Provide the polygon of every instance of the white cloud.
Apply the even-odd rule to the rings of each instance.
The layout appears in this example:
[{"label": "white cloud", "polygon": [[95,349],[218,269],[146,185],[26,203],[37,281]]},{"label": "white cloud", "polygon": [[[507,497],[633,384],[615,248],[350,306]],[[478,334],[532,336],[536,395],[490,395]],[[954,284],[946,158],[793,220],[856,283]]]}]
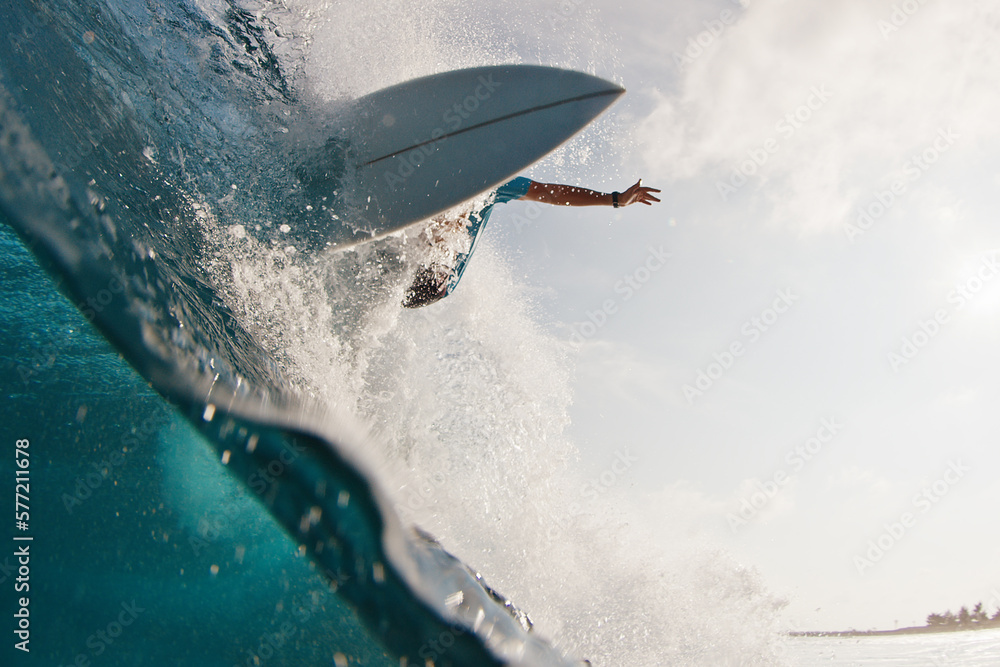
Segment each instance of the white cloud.
[{"label": "white cloud", "polygon": [[776,482],[772,479],[762,479],[754,478],[743,480],[738,487],[736,493],[738,499],[736,505],[746,514],[753,510],[752,520],[766,524],[779,518],[793,514],[796,508],[796,492],[798,485],[798,479],[793,476]]},{"label": "white cloud", "polygon": [[680,403],[682,398],[679,387],[684,383],[677,371],[668,368],[643,355],[641,351],[627,343],[598,338],[586,339],[581,344],[574,339],[578,353],[576,364],[577,381],[590,386],[600,386],[603,392],[628,402],[641,401],[645,404],[670,405]]},{"label": "white cloud", "polygon": [[997,2],[965,3],[926,2],[910,16],[892,13],[901,3],[842,0],[807,5],[776,0],[754,0],[737,24],[723,32],[707,51],[685,67],[678,94],[653,93],[658,105],[639,130],[645,144],[645,159],[658,178],[726,181],[734,171],[768,145],[772,148],[760,167],[747,163],[747,171],[755,171],[735,196],[741,197],[760,189],[772,206],[772,221],[801,230],[828,230],[877,188],[886,187],[908,158],[931,145],[939,131],[950,128],[961,137],[955,146],[974,148],[999,136],[995,119],[1000,108],[1000,91],[995,84],[1000,59]]},{"label": "white cloud", "polygon": [[858,466],[850,466],[839,469],[836,473],[830,475],[827,480],[827,491],[835,493],[860,497],[859,503],[868,506],[875,501],[881,504],[891,497],[894,489],[892,482],[885,477],[870,469],[862,468]]},{"label": "white cloud", "polygon": [[655,516],[664,533],[692,536],[713,536],[729,544],[745,527],[766,525],[778,519],[793,516],[796,511],[796,495],[799,483],[797,477],[786,478],[779,485],[769,479],[762,480],[757,478],[745,479],[727,493],[715,494],[702,490],[699,484],[688,480],[674,481],[647,495],[644,504],[650,514]]},{"label": "white cloud", "polygon": [[644,504],[657,519],[657,523],[662,526],[664,534],[696,535],[713,528],[718,535],[725,526],[725,514],[732,509],[733,503],[727,500],[702,491],[694,482],[679,480],[666,485],[659,490],[648,495]]}]

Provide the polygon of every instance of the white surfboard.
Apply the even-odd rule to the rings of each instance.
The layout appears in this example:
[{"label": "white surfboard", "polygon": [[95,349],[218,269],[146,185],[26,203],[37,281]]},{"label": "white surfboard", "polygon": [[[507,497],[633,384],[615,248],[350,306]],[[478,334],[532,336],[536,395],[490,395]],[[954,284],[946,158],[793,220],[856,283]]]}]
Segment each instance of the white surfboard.
[{"label": "white surfboard", "polygon": [[381,236],[435,215],[505,181],[567,140],[601,113],[626,91],[620,86],[585,73],[549,67],[529,65],[505,65],[458,70],[415,79],[358,98],[348,121],[349,167],[355,169],[356,203],[360,208],[363,229],[351,239],[330,239],[336,244]]}]

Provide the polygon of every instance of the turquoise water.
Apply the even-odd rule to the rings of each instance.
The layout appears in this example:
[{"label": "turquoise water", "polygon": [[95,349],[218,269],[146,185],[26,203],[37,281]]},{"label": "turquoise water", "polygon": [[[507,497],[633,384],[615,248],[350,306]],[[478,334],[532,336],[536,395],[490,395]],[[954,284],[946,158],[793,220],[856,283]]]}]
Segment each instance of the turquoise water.
[{"label": "turquoise water", "polygon": [[[5,638],[5,664],[70,665],[81,659],[103,664],[257,664],[252,658],[268,656],[261,664],[309,664],[328,661],[331,648],[343,652],[358,664],[399,664],[380,649],[353,612],[296,551],[285,531],[265,513],[255,511],[252,493],[219,466],[211,445],[156,393],[62,296],[7,227],[0,232],[3,284],[16,298],[6,298],[2,312],[4,351],[4,443],[23,438],[30,440],[31,473],[30,568],[30,655],[15,653]],[[4,584],[5,619],[14,613],[9,574]],[[125,604],[129,625],[118,630]]]},{"label": "turquoise water", "polygon": [[[21,664],[400,664],[435,660],[440,664],[561,663],[561,654],[527,633],[526,619],[433,541],[403,528],[348,441],[359,439],[297,390],[249,327],[228,308],[206,266],[217,256],[205,212],[238,222],[244,240],[314,251],[325,225],[335,224],[334,203],[342,152],[302,125],[287,129],[304,109],[263,37],[274,24],[234,4],[4,3],[0,103],[2,117],[3,305],[5,478],[12,480],[16,443],[27,453],[30,519],[10,543],[30,549],[23,591],[28,602],[4,594],[8,620],[23,606],[21,643],[5,641],[4,653]],[[295,231],[274,223],[294,216]]]}]

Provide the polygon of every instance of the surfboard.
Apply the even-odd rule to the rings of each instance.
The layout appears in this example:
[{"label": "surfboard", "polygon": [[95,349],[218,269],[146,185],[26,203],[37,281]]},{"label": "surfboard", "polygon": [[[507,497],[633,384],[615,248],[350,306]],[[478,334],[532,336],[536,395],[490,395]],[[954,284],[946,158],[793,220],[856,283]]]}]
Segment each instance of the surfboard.
[{"label": "surfboard", "polygon": [[355,101],[347,117],[348,164],[353,170],[353,186],[359,226],[345,238],[330,239],[340,245],[383,236],[448,209],[506,181],[569,139],[611,105],[625,90],[616,84],[582,72],[535,65],[504,65],[457,70],[415,79],[371,93]]}]

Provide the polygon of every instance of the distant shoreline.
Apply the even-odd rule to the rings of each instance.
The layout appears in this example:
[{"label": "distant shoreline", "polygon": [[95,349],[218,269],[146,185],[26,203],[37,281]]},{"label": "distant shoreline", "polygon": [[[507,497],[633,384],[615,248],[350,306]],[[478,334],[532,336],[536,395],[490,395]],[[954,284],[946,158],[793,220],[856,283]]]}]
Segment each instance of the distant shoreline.
[{"label": "distant shoreline", "polygon": [[989,620],[972,623],[909,627],[892,630],[868,630],[862,631],[858,630],[836,631],[794,631],[787,634],[794,637],[854,637],[943,633],[971,631],[1000,628],[1000,620]]}]

